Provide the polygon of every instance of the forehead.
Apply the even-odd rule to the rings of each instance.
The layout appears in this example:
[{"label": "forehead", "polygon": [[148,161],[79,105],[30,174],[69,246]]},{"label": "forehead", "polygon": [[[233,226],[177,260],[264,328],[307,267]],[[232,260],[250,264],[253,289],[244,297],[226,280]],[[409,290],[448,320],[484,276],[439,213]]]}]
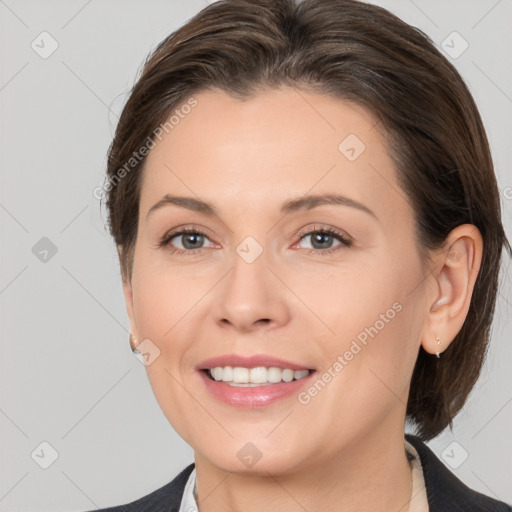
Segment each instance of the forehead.
[{"label": "forehead", "polygon": [[141,212],[146,211],[166,193],[197,196],[242,209],[268,207],[273,198],[280,204],[287,198],[308,193],[342,192],[357,201],[371,203],[379,202],[381,208],[396,209],[399,194],[394,165],[387,152],[386,145],[375,118],[369,111],[355,104],[327,95],[308,93],[291,88],[282,88],[265,91],[242,101],[220,91],[207,91],[194,95],[195,105],[174,116],[172,126],[149,152],[145,166],[141,198]]}]

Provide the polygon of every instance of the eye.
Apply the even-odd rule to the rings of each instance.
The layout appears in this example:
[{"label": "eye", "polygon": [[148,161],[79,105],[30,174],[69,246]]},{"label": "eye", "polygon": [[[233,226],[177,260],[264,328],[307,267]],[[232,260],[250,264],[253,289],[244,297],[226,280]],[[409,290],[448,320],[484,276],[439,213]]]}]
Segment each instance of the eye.
[{"label": "eye", "polygon": [[[342,233],[332,228],[324,228],[315,226],[313,230],[294,235],[300,237],[300,242],[310,239],[310,247],[305,248],[309,254],[319,254],[324,255],[332,253],[343,248],[347,248],[353,245],[352,241]],[[160,247],[164,247],[172,253],[180,255],[197,253],[206,248],[203,245],[206,240],[210,241],[210,248],[214,245],[209,239],[203,231],[197,228],[183,228],[183,229],[166,234],[158,244]],[[339,242],[333,246],[335,241]]]},{"label": "eye", "polygon": [[[305,249],[309,249],[308,253],[319,254],[325,255],[337,251],[344,247],[347,248],[352,246],[352,242],[342,233],[331,228],[318,228],[315,226],[314,230],[310,231],[300,235],[300,241],[310,239],[310,246]],[[336,240],[339,244],[333,245]]]},{"label": "eye", "polygon": [[209,240],[207,236],[200,230],[196,228],[185,228],[178,231],[166,234],[160,242],[159,246],[168,248],[167,249],[172,253],[182,254],[196,251],[200,251],[205,240]]}]

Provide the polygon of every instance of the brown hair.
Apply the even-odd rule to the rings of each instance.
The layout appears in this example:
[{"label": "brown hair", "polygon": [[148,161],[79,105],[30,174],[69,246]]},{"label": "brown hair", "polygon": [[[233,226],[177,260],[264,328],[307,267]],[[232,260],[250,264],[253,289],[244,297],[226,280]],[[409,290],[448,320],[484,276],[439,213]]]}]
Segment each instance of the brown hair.
[{"label": "brown hair", "polygon": [[482,232],[484,253],[467,317],[459,333],[439,361],[421,349],[413,372],[406,414],[424,441],[433,438],[448,426],[464,404],[480,373],[487,349],[496,300],[502,247],[512,251],[501,222],[499,194],[486,134],[476,106],[464,82],[456,70],[440,53],[426,35],[382,8],[355,0],[228,0],[220,0],[204,9],[161,42],[147,58],[122,113],[108,155],[107,203],[110,231],[118,248],[123,280],[131,280],[135,242],[137,236],[140,189],[145,158],[138,158],[127,171],[126,164],[138,149],[155,138],[155,129],[195,93],[209,89],[222,90],[239,99],[247,98],[265,88],[283,85],[353,101],[368,108],[379,119],[387,136],[390,153],[396,163],[400,185],[414,209],[417,241],[424,259],[428,262],[429,251],[440,247],[452,229],[467,222],[474,225]]}]

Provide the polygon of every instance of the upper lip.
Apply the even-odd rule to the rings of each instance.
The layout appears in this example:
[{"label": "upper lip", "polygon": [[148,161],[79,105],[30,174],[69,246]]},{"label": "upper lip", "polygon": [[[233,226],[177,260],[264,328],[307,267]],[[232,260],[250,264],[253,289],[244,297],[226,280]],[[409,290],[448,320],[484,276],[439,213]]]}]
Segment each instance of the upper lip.
[{"label": "upper lip", "polygon": [[302,370],[311,370],[311,368],[307,366],[282,359],[269,355],[262,354],[249,356],[245,356],[233,354],[227,354],[205,360],[196,365],[196,370],[204,370],[219,367],[227,367],[225,366],[250,368],[261,367],[275,367],[283,369]]}]

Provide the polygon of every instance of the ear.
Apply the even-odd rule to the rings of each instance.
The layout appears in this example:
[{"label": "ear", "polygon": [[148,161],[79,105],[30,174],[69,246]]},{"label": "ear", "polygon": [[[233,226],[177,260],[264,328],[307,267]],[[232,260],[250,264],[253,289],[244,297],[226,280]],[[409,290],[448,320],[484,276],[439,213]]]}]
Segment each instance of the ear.
[{"label": "ear", "polygon": [[421,346],[430,354],[441,353],[448,347],[460,330],[467,316],[475,283],[480,269],[483,250],[483,240],[480,232],[477,227],[468,223],[457,227],[450,233],[438,254],[434,255],[435,270],[431,277],[431,285],[427,294],[427,304],[426,320],[422,334]]},{"label": "ear", "polygon": [[[128,319],[129,319],[130,329],[130,345],[132,350],[136,348],[140,342],[139,334],[137,328],[135,320],[134,310],[133,293],[132,283],[130,278],[126,277],[127,278],[123,278],[123,283],[122,283]],[[118,249],[120,253],[123,249]]]}]

